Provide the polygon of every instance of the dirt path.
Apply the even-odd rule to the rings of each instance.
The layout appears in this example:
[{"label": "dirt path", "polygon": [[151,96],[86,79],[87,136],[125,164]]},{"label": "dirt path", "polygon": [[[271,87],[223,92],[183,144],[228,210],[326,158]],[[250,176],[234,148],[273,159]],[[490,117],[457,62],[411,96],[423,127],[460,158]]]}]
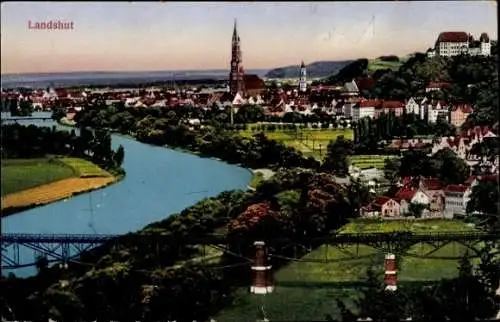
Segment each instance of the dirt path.
[{"label": "dirt path", "polygon": [[112,183],[116,179],[113,177],[96,177],[92,178],[71,178],[62,180],[37,187],[6,195],[1,198],[1,209],[4,209],[14,207],[26,207],[32,205],[40,205],[53,202],[58,200],[67,198],[77,193],[94,190]]}]

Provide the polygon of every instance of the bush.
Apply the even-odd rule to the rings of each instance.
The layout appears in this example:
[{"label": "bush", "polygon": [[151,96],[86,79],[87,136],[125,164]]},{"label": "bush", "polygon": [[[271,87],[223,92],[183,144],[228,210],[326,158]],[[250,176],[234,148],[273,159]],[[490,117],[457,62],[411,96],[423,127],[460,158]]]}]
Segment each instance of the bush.
[{"label": "bush", "polygon": [[387,56],[380,56],[378,59],[382,61],[389,62],[398,62],[400,61],[398,56],[393,55],[389,55]]}]

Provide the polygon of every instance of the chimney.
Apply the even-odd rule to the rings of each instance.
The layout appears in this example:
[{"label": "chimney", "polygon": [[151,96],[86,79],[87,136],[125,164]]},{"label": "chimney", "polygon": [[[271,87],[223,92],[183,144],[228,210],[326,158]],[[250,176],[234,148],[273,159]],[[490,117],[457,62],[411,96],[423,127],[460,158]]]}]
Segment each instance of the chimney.
[{"label": "chimney", "polygon": [[386,285],[385,290],[392,291],[396,291],[397,289],[397,277],[395,255],[390,253],[385,255],[385,275],[384,279],[385,285]]},{"label": "chimney", "polygon": [[264,294],[271,293],[274,288],[272,285],[272,274],[271,265],[267,265],[267,257],[265,245],[264,241],[255,241],[254,244],[256,252],[255,261],[255,266],[251,266],[253,276],[252,286],[250,288],[250,292],[256,294]]}]

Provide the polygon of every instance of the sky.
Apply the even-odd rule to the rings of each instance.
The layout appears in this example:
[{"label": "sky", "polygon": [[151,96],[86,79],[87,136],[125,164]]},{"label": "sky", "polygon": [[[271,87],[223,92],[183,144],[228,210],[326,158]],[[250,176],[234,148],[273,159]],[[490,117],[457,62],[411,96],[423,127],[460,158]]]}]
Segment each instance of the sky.
[{"label": "sky", "polygon": [[[245,69],[264,69],[317,61],[369,58],[392,54],[402,56],[417,51],[424,51],[433,45],[439,33],[443,31],[465,31],[477,36],[486,31],[492,39],[497,39],[497,1],[354,2],[246,2],[227,3],[221,2],[21,2],[1,2],[1,73],[28,73],[90,71],[127,71],[224,69],[229,68],[234,18],[237,20]],[[29,24],[50,20],[73,22],[73,30],[37,30],[29,28]]]}]

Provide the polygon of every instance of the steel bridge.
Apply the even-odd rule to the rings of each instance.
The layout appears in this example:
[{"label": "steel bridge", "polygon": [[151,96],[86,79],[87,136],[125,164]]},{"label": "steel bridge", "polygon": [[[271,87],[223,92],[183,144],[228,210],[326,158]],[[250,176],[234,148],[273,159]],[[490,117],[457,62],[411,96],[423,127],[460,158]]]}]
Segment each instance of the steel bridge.
[{"label": "steel bridge", "polygon": [[[36,264],[31,255],[31,262],[26,263],[26,258],[21,258],[20,253],[21,247],[31,250],[36,254],[51,257],[55,261],[67,261],[77,257],[81,253],[103,244],[117,245],[130,242],[136,242],[160,245],[215,245],[219,248],[225,250],[229,249],[229,245],[248,244],[254,242],[246,239],[228,237],[227,235],[211,235],[203,237],[187,237],[152,234],[142,235],[137,234],[131,235],[116,235],[40,234],[16,234],[9,233],[0,235],[0,241],[2,252],[2,268],[9,269],[30,266]],[[394,233],[371,233],[337,234],[319,238],[297,238],[293,239],[277,238],[266,240],[266,245],[279,249],[285,247],[311,245],[331,245],[353,256],[358,256],[347,251],[347,246],[356,245],[367,245],[383,251],[403,254],[412,246],[418,244],[430,245],[432,250],[421,256],[430,256],[439,249],[452,242],[458,242],[474,252],[478,243],[482,241],[489,241],[500,240],[500,232],[457,232],[417,234],[408,232],[396,232]]]},{"label": "steel bridge", "polygon": [[7,118],[1,118],[0,122],[9,121],[28,121],[41,120],[45,121],[46,120],[48,121],[53,119],[50,117],[9,117]]}]

